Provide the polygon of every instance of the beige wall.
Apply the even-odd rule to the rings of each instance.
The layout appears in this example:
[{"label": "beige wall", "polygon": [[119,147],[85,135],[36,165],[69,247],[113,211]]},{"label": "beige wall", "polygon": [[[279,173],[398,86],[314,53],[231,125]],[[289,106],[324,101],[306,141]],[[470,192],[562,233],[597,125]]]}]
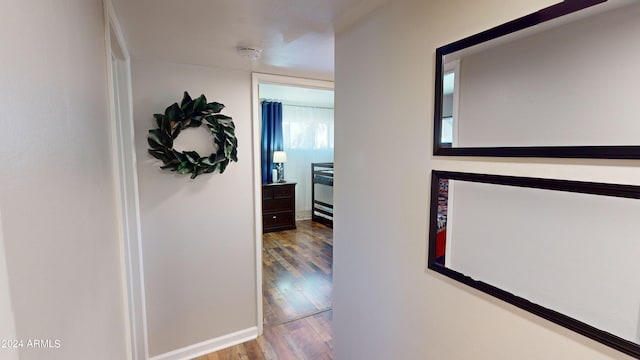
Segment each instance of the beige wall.
[{"label": "beige wall", "polygon": [[[474,2],[448,1],[397,0],[377,10],[351,28],[339,34],[336,40],[336,169],[335,196],[334,319],[336,359],[478,359],[482,360],[513,359],[529,360],[546,359],[631,359],[621,353],[425,269],[427,248],[429,183],[430,170],[436,169],[640,184],[640,170],[635,162],[592,160],[505,159],[437,158],[432,157],[433,82],[435,48],[551,4],[548,0],[526,1],[487,0]],[[378,176],[380,168],[384,168],[385,176]]]},{"label": "beige wall", "polygon": [[[0,142],[0,205],[2,216],[2,232],[12,306],[14,311],[16,337],[25,341],[32,339],[61,340],[61,349],[20,349],[20,360],[39,359],[125,359],[125,334],[119,242],[117,234],[115,201],[110,142],[110,122],[108,113],[103,8],[101,0],[20,1],[3,1],[3,19],[0,23],[0,42],[3,54],[0,58],[0,96],[2,103]],[[0,358],[6,354],[0,348]]]},{"label": "beige wall", "polygon": [[[256,279],[253,205],[251,106],[251,72],[141,60],[135,60],[133,64],[133,97],[140,198],[145,286],[150,356],[158,355],[256,326]],[[230,164],[224,174],[204,174],[195,179],[160,169],[161,163],[148,155],[146,135],[154,125],[152,114],[163,113],[167,106],[180,100],[185,89],[194,97],[204,93],[209,101],[217,101],[227,105],[223,113],[233,117],[239,143],[238,154],[239,162]],[[211,140],[204,127],[188,130],[204,137],[191,137],[194,149]]]}]

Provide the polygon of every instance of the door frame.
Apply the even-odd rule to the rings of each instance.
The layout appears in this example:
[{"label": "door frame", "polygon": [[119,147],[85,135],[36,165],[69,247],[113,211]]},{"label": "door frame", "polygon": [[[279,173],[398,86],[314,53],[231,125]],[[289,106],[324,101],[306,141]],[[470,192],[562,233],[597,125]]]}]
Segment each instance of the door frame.
[{"label": "door frame", "polygon": [[131,60],[121,27],[111,0],[103,0],[105,25],[106,69],[111,136],[111,154],[118,234],[118,240],[120,247],[120,266],[123,297],[123,308],[126,355],[128,360],[144,360],[149,359],[144,288],[139,200],[135,151],[132,94]]},{"label": "door frame", "polygon": [[257,326],[259,337],[263,332],[263,285],[262,262],[262,188],[261,165],[261,121],[259,87],[260,84],[270,84],[330,90],[335,90],[334,82],[332,81],[303,78],[254,72],[252,74],[252,110],[253,150],[254,208],[255,227],[256,265]]}]

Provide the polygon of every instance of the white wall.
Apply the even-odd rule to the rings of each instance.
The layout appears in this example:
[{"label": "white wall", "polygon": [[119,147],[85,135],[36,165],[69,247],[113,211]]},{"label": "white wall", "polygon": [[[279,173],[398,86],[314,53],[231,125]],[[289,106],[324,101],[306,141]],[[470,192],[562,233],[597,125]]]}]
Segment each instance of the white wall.
[{"label": "white wall", "polygon": [[[329,109],[325,107],[319,108],[290,105],[285,103],[282,110],[283,124],[284,149],[287,153],[287,162],[284,166],[284,173],[287,181],[296,182],[296,202],[295,207],[297,220],[311,219],[312,201],[311,164],[334,162],[334,114],[333,103]],[[326,186],[316,186],[316,199],[324,202],[331,203],[331,188]],[[316,149],[316,139],[320,134],[325,135],[326,144],[318,144]],[[333,93],[333,91],[313,89],[317,93]],[[325,129],[327,133],[322,133],[320,129]]]},{"label": "white wall", "polygon": [[[306,220],[311,219],[312,200],[311,187],[311,164],[316,163],[333,162],[333,149],[289,149],[285,147],[287,154],[287,162],[284,166],[285,181],[296,182],[296,220]],[[332,195],[331,188],[327,186],[316,185],[316,200],[332,203]]]},{"label": "white wall", "polygon": [[640,3],[630,5],[557,27],[463,57],[460,63],[460,93],[458,117],[458,146],[537,146],[624,145],[637,144],[640,137],[639,105],[636,99],[640,89],[640,72],[634,71],[640,61],[640,42],[636,41],[640,28]]},{"label": "white wall", "polygon": [[[0,142],[0,205],[2,209],[2,229],[12,307],[14,311],[16,337],[25,341],[32,339],[61,340],[61,349],[20,349],[20,359],[126,359],[119,241],[117,234],[115,201],[110,142],[110,123],[108,110],[103,6],[100,0],[23,1],[9,0],[3,2],[3,20],[0,24],[0,41],[3,55],[0,59],[0,96],[2,103]],[[0,358],[6,354],[0,349]]]},{"label": "white wall", "polygon": [[[150,356],[158,355],[256,326],[256,281],[253,204],[251,109],[251,76],[249,72],[140,60],[134,60],[133,65],[133,96],[140,199],[145,286]],[[204,93],[209,101],[217,101],[227,105],[223,113],[233,117],[239,144],[238,153],[239,162],[230,164],[224,174],[204,174],[195,179],[160,169],[161,163],[148,155],[146,137],[149,129],[154,128],[153,113],[162,113],[171,103],[180,101],[185,89],[194,97]],[[192,130],[193,149],[211,140],[204,127]]]},{"label": "white wall", "polygon": [[434,169],[532,176],[540,176],[623,183],[640,183],[640,170],[635,162],[584,160],[433,158],[432,153],[433,89],[435,48],[554,3],[546,0],[528,1],[486,0],[475,2],[449,1],[397,0],[377,10],[351,28],[338,35],[336,41],[336,152],[335,207],[334,303],[335,359],[477,359],[481,360],[512,359],[631,359],[618,352],[426,269],[430,170]]}]

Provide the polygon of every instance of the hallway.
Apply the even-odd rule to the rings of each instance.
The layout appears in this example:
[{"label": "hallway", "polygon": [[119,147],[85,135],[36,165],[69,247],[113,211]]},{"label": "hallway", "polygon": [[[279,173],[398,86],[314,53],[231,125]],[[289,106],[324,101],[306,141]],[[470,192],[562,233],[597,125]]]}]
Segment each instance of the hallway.
[{"label": "hallway", "polygon": [[297,222],[297,230],[268,233],[263,235],[263,279],[264,313],[264,334],[257,339],[197,358],[197,360],[273,360],[332,359],[332,276],[333,242],[332,229],[318,223],[308,220]]}]

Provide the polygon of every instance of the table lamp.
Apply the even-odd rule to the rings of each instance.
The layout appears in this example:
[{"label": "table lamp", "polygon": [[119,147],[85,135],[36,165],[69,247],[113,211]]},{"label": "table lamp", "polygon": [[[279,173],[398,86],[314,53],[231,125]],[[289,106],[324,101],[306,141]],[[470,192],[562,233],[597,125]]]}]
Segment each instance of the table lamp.
[{"label": "table lamp", "polygon": [[[273,156],[273,163],[274,163],[278,164],[276,166],[278,175],[278,179],[277,182],[279,183],[283,183],[285,182],[284,177],[283,168],[282,164],[286,162],[287,162],[287,156],[285,151],[274,151]],[[276,182],[274,178],[272,182]]]}]

